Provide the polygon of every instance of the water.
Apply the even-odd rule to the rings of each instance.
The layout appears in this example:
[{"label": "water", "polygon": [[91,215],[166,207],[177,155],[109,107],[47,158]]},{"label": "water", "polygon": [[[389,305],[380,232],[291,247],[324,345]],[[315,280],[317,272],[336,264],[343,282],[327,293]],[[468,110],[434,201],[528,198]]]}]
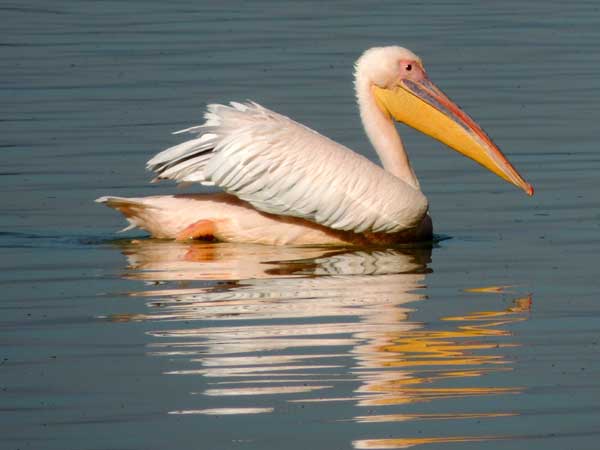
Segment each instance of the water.
[{"label": "water", "polygon": [[[261,2],[214,5],[197,2],[7,2],[1,4],[0,74],[1,94],[0,243],[0,447],[8,449],[205,449],[485,448],[595,449],[600,432],[600,315],[597,262],[599,232],[597,122],[600,16],[596,2],[464,2],[452,3],[361,2],[303,3]],[[307,124],[372,158],[353,103],[351,66],[363,48],[390,43],[408,46],[422,57],[431,77],[487,129],[518,169],[537,189],[532,199],[439,144],[406,128],[400,128],[432,210],[436,232],[451,238],[435,245],[390,249],[309,249],[154,242],[135,232],[115,241],[121,218],[91,201],[101,195],[146,195],[177,191],[171,185],[151,185],[143,163],[158,150],[179,141],[168,133],[200,121],[204,103],[251,98]]]}]

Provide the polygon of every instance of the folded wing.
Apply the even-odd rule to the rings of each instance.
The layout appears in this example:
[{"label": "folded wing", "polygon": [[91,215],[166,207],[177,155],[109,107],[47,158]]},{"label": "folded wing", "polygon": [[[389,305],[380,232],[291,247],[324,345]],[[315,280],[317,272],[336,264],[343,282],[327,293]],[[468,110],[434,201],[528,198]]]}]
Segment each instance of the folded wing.
[{"label": "folded wing", "polygon": [[370,161],[345,147],[294,121],[254,103],[231,103],[231,106],[209,104],[205,124],[179,131],[192,134],[195,138],[161,152],[148,162],[148,168],[157,173],[157,179],[170,179],[180,182],[197,182],[207,185],[215,185],[248,202],[262,212],[304,218],[334,229],[358,232],[398,232],[418,226],[427,210],[427,201],[421,192],[412,188]]}]

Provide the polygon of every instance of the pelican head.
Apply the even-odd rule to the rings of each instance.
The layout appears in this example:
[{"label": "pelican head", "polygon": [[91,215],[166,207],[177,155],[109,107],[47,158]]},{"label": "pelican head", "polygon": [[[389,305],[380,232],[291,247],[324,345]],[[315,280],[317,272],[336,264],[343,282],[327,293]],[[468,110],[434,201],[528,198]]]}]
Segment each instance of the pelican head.
[{"label": "pelican head", "polygon": [[492,172],[523,190],[529,195],[533,195],[533,187],[525,181],[480,126],[441,91],[429,78],[419,57],[409,50],[398,46],[370,48],[356,62],[356,80],[367,80],[370,84],[370,89],[378,107],[385,115],[414,128],[444,143],[453,149],[474,160]]}]

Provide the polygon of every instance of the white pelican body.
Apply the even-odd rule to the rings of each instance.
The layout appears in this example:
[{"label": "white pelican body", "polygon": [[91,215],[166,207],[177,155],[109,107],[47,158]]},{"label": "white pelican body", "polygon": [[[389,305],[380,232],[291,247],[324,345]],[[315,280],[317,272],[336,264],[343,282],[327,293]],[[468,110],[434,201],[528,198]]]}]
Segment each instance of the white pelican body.
[{"label": "white pelican body", "polygon": [[430,239],[432,234],[427,201],[420,188],[392,119],[397,119],[449,145],[530,194],[534,191],[521,177],[478,125],[443,94],[428,78],[418,57],[408,50],[400,47],[370,48],[356,63],[355,84],[358,104],[365,129],[383,164],[382,168],[347,148],[292,120],[254,103],[223,105],[209,105],[205,124],[180,131],[197,135],[193,139],[161,152],[148,162],[148,168],[156,172],[158,178],[220,186],[227,194],[164,196],[130,199],[104,196],[97,200],[123,212],[132,225],[145,229],[158,238],[212,238],[224,241],[272,244],[388,244],[404,241]]}]

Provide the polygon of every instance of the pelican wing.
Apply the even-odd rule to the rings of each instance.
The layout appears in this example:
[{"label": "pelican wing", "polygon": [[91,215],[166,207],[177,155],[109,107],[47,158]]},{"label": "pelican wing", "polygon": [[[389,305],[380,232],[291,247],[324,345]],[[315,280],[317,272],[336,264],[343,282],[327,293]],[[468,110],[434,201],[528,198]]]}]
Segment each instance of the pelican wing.
[{"label": "pelican wing", "polygon": [[231,106],[209,104],[205,124],[179,131],[194,134],[195,138],[161,152],[148,162],[148,168],[156,172],[158,179],[170,179],[180,182],[199,182],[206,185],[215,185],[251,204],[259,210],[268,213],[304,218],[331,228],[356,232],[397,232],[417,226],[427,211],[427,201],[421,192],[412,188],[370,161],[345,147],[294,121],[254,103],[231,103]]}]

